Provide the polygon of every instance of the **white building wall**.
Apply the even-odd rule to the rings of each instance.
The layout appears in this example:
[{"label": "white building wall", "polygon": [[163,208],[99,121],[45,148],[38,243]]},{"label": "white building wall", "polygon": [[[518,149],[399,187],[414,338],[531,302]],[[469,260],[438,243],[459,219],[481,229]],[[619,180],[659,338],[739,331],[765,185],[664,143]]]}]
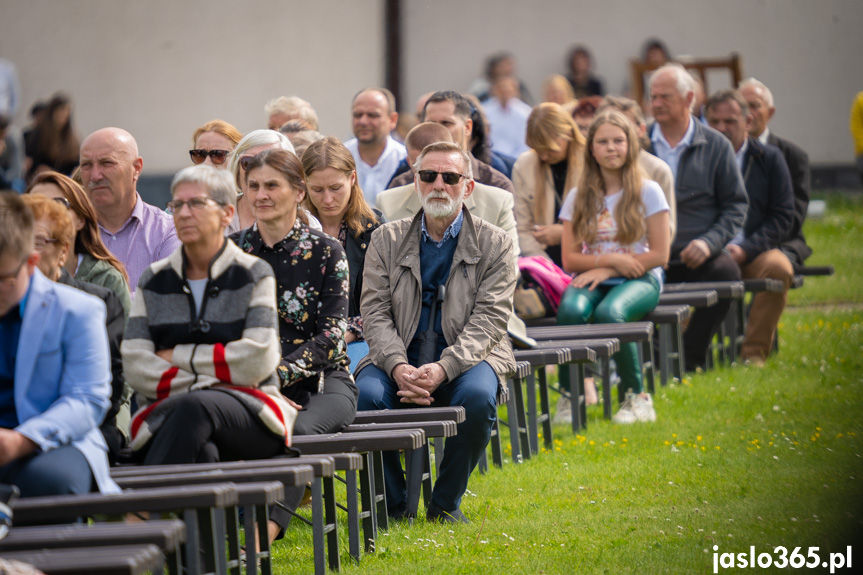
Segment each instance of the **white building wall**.
[{"label": "white building wall", "polygon": [[[849,110],[854,95],[863,89],[863,0],[538,0],[501,2],[492,0],[407,0],[405,11],[406,62],[406,95],[412,102],[424,92],[445,87],[464,91],[481,72],[486,55],[504,49],[516,55],[518,73],[536,98],[540,98],[542,82],[550,74],[563,73],[565,56],[573,44],[586,44],[593,52],[597,74],[604,78],[607,92],[620,94],[629,76],[628,61],[639,53],[644,40],[653,36],[664,40],[673,54],[702,58],[723,57],[735,51],[741,55],[744,77],[754,76],[772,88],[778,110],[771,125],[776,132],[806,148],[814,163],[853,162],[853,147],[848,127]],[[709,77],[719,89],[722,77]]]},{"label": "white building wall", "polygon": [[82,137],[99,128],[112,125],[123,127],[137,138],[146,174],[173,172],[189,163],[188,152],[195,127],[219,117],[235,125],[242,133],[266,126],[265,102],[278,95],[298,95],[313,103],[320,117],[322,130],[343,137],[350,136],[350,99],[363,86],[383,83],[383,14],[380,0],[329,0],[317,2],[299,0],[189,1],[163,0],[0,0],[0,56],[16,63],[23,91],[17,124],[25,126],[29,107],[37,98],[48,99],[57,89],[67,92],[73,99],[75,123]]},{"label": "white building wall", "polygon": [[[24,126],[29,105],[62,89],[75,101],[74,119],[81,136],[108,124],[124,127],[137,137],[147,173],[170,173],[187,164],[191,134],[198,125],[219,116],[245,131],[265,126],[264,102],[275,96],[296,94],[310,101],[319,113],[322,131],[344,138],[350,137],[350,98],[362,87],[384,82],[383,0],[258,0],[236,1],[116,0],[0,0],[0,56],[16,63],[22,86],[22,106],[15,123]],[[773,125],[775,131],[807,148],[814,163],[854,161],[847,117],[853,95],[863,89],[863,0],[508,0],[403,0],[404,80],[405,110],[424,92],[446,88],[465,90],[480,73],[486,55],[503,48],[516,54],[520,75],[538,98],[546,75],[563,71],[565,53],[575,43],[584,43],[593,51],[598,72],[610,92],[620,92],[628,75],[627,63],[648,36],[662,37],[674,54],[713,58],[736,51],[742,55],[744,76],[755,76],[773,88],[778,109]]]}]

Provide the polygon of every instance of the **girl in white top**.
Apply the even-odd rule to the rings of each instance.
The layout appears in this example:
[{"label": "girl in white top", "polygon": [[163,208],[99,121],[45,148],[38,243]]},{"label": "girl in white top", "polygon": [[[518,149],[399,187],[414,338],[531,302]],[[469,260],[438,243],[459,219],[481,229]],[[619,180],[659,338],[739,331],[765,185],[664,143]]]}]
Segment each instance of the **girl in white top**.
[{"label": "girl in white top", "polygon": [[[638,321],[658,304],[662,280],[661,267],[667,263],[669,252],[669,208],[661,188],[654,182],[646,179],[638,163],[640,144],[634,127],[624,115],[614,109],[599,113],[588,130],[584,167],[577,189],[567,197],[559,216],[564,222],[562,242],[562,260],[566,271],[578,273],[562,297],[558,313],[558,324],[615,323]],[[630,393],[613,420],[618,423],[632,423],[636,421],[654,421],[656,416],[650,396],[644,393],[636,343],[623,344],[614,357],[621,383]]]}]

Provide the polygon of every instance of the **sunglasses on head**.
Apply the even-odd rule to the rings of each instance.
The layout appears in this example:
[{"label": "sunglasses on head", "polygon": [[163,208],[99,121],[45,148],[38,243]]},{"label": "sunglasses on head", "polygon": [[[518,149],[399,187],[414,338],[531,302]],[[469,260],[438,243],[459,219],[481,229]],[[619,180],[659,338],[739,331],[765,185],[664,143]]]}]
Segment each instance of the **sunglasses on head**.
[{"label": "sunglasses on head", "polygon": [[249,166],[252,162],[254,160],[255,156],[244,156],[240,158],[239,162],[241,167],[243,171],[248,171]]},{"label": "sunglasses on head", "polygon": [[194,149],[189,151],[191,159],[194,164],[200,164],[204,162],[209,155],[213,163],[219,165],[225,163],[230,153],[228,150],[212,150]]},{"label": "sunglasses on head", "polygon": [[453,172],[439,172],[431,170],[420,170],[418,173],[421,181],[425,183],[432,183],[436,181],[438,174],[442,177],[444,184],[449,185],[456,185],[461,179],[467,177],[461,174]]}]

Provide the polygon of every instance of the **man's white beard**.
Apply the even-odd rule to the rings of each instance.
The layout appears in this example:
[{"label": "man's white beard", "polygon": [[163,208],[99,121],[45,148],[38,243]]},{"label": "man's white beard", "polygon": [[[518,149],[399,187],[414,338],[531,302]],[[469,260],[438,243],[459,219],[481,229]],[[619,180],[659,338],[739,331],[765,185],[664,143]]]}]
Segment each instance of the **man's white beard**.
[{"label": "man's white beard", "polygon": [[452,216],[462,205],[464,198],[464,187],[462,186],[459,196],[453,200],[445,191],[433,190],[424,198],[420,195],[424,211],[429,217],[438,218],[446,218]]}]

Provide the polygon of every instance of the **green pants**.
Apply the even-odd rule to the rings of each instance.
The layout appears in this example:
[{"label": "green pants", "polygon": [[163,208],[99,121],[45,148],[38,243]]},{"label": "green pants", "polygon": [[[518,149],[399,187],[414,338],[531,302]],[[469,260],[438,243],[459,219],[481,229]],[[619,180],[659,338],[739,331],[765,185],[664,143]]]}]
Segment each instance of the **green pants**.
[{"label": "green pants", "polygon": [[[641,277],[612,286],[599,286],[592,291],[582,288],[567,287],[561,299],[557,317],[557,325],[580,325],[590,323],[623,323],[639,320],[656,307],[660,293],[659,283],[652,273],[648,273]],[[637,343],[624,343],[613,357],[617,366],[617,372],[624,388],[639,394],[643,390],[641,368],[639,364]],[[565,389],[569,390],[568,370],[560,370],[560,385]]]}]

